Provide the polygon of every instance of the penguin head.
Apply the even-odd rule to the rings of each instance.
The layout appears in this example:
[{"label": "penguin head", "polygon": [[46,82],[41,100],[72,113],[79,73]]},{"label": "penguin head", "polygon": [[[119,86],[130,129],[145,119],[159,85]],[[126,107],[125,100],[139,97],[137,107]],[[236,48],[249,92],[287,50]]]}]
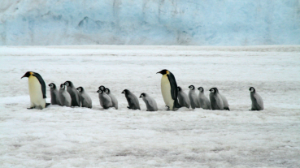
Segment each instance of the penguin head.
[{"label": "penguin head", "polygon": [[110,89],[109,88],[105,88],[105,92],[106,94],[110,94]]},{"label": "penguin head", "polygon": [[204,91],[203,87],[198,87],[198,89],[201,93],[202,92]]},{"label": "penguin head", "polygon": [[141,93],[140,98],[146,97],[146,93]]},{"label": "penguin head", "polygon": [[25,77],[27,77],[34,76],[34,72],[30,71],[27,71],[21,78],[21,79]]},{"label": "penguin head", "polygon": [[105,89],[105,88],[102,84],[100,87],[99,85],[99,90],[103,91],[104,93]]},{"label": "penguin head", "polygon": [[249,90],[250,92],[254,93],[255,92],[255,88],[254,87],[250,87]]},{"label": "penguin head", "polygon": [[68,87],[73,87],[73,83],[71,81],[67,81],[63,84],[66,85]]},{"label": "penguin head", "polygon": [[97,93],[102,94],[103,94],[103,91],[99,89],[98,89]]},{"label": "penguin head", "polygon": [[65,84],[61,84],[60,87],[61,90],[65,90]]},{"label": "penguin head", "polygon": [[76,89],[78,92],[83,92],[84,91],[83,86],[82,88],[81,86]]},{"label": "penguin head", "polygon": [[211,88],[209,91],[212,93],[218,93],[218,89],[215,87]]},{"label": "penguin head", "polygon": [[122,94],[128,94],[130,91],[128,89],[124,89],[122,92]]},{"label": "penguin head", "polygon": [[171,72],[166,69],[164,69],[160,71],[155,74],[159,73],[163,75],[167,75]]},{"label": "penguin head", "polygon": [[177,88],[177,89],[179,92],[183,90],[182,89],[179,85]]},{"label": "penguin head", "polygon": [[190,85],[189,88],[190,90],[194,90],[195,89],[194,85]]},{"label": "penguin head", "polygon": [[54,83],[50,83],[48,86],[52,89],[56,89],[56,85]]}]

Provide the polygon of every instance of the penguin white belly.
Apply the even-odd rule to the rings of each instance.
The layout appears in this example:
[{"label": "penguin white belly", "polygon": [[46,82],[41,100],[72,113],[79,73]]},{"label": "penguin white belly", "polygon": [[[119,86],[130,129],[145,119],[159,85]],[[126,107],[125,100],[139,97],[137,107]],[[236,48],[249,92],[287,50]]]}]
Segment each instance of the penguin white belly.
[{"label": "penguin white belly", "polygon": [[161,81],[161,89],[163,97],[165,104],[171,109],[169,110],[173,110],[174,101],[171,94],[171,86],[168,78],[167,75],[163,75]]},{"label": "penguin white belly", "polygon": [[38,107],[45,108],[46,103],[44,97],[43,99],[43,95],[41,85],[37,78],[35,77],[30,76],[28,80],[29,90],[30,99],[31,103],[31,107]]}]

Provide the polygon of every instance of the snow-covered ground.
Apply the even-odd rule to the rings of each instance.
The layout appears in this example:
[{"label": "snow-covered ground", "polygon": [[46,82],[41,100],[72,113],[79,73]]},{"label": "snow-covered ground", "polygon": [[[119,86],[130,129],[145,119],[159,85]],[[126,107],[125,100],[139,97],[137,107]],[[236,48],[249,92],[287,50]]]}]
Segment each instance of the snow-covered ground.
[{"label": "snow-covered ground", "polygon": [[[300,46],[233,47],[133,46],[65,46],[61,47],[0,47],[0,167],[130,167],[300,167]],[[93,101],[93,109],[52,106],[43,110],[26,110],[29,105],[29,100],[27,79],[19,79],[28,70],[40,73],[47,84],[53,82],[57,84],[70,80],[77,86],[83,86],[91,97]],[[160,83],[161,75],[155,73],[164,68],[168,69],[175,75],[178,84],[187,92],[189,84],[193,84],[197,87],[204,86],[206,96],[210,87],[216,86],[228,99],[231,111],[213,111],[198,109],[194,110],[183,108],[177,111],[166,111],[160,90]],[[126,109],[126,100],[121,91],[126,88],[138,96],[143,92],[150,94],[157,102],[159,107],[159,112],[146,112],[144,102],[140,99],[142,111],[134,111]],[[96,90],[101,85],[108,86],[119,101],[119,110],[112,109],[104,110],[100,107]],[[248,88],[251,86],[255,87],[264,100],[265,111],[249,111],[251,102]],[[47,101],[50,102],[50,92],[47,86]]]}]

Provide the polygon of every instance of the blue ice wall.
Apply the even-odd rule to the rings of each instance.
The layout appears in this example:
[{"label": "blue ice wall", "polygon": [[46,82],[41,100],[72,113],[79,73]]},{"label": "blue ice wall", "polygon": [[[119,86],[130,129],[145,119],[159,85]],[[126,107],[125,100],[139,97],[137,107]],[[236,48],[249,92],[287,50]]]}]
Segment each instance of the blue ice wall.
[{"label": "blue ice wall", "polygon": [[96,0],[4,0],[0,0],[0,45],[62,45],[85,44],[130,44],[159,45],[217,45],[221,46],[236,45],[281,45],[300,44],[300,0]]}]

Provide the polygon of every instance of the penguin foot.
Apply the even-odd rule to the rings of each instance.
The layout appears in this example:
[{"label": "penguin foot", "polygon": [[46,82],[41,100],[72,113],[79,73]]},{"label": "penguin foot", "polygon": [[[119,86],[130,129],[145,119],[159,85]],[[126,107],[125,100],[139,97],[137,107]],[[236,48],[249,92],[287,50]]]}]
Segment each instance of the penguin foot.
[{"label": "penguin foot", "polygon": [[49,103],[46,103],[45,107],[47,107],[52,104]]},{"label": "penguin foot", "polygon": [[224,109],[229,111],[231,110],[227,107],[224,108]]},{"label": "penguin foot", "polygon": [[29,107],[31,108],[26,108],[29,109],[34,109],[36,107]]}]

